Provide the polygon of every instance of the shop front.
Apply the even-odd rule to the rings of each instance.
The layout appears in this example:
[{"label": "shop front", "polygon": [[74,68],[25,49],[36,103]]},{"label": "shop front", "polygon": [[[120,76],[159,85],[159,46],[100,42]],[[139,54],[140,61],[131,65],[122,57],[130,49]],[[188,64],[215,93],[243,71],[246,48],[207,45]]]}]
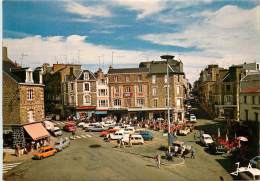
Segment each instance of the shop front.
[{"label": "shop front", "polygon": [[78,106],[76,109],[76,117],[80,119],[84,119],[83,118],[87,119],[91,119],[95,117],[95,112],[96,106]]}]

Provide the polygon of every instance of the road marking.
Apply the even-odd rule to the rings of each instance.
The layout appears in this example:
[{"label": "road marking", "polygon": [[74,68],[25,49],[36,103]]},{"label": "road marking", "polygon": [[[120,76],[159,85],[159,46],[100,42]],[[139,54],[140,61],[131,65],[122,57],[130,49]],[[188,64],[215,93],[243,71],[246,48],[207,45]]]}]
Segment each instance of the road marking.
[{"label": "road marking", "polygon": [[20,164],[22,163],[20,162],[16,163],[4,164],[3,167],[3,173],[7,173],[7,172]]},{"label": "road marking", "polygon": [[82,135],[81,136],[81,137],[86,138],[86,136]]},{"label": "road marking", "polygon": [[76,138],[82,138],[80,136],[76,136]]},{"label": "road marking", "polygon": [[65,139],[68,139],[68,137],[65,137]]},{"label": "road marking", "polygon": [[90,138],[93,136],[87,134],[86,136]]}]

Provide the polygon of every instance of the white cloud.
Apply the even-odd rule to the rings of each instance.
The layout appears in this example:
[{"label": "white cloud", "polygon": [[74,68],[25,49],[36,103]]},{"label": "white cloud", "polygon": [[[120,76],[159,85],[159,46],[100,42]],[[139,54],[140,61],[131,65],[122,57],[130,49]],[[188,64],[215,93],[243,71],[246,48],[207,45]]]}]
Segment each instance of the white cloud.
[{"label": "white cloud", "polygon": [[66,6],[66,10],[71,13],[80,15],[83,19],[75,19],[78,21],[87,21],[92,17],[111,17],[112,15],[112,14],[106,7],[102,5],[92,6],[85,6],[76,2],[72,1],[69,1]]},{"label": "white cloud", "polygon": [[257,46],[259,43],[259,27],[257,27],[257,20],[259,21],[260,16],[257,18],[257,12],[259,12],[260,5],[252,9],[241,9],[235,6],[226,6],[214,12],[202,12],[202,16],[204,17],[204,20],[198,24],[199,23],[189,25],[181,32],[174,33],[152,34],[147,34],[139,37],[140,39],[152,42],[156,44],[165,45],[179,46],[184,47],[196,47],[202,50],[201,56],[207,55],[213,57],[221,57],[222,59],[235,60],[233,61],[242,60],[255,60],[257,55]]},{"label": "white cloud", "polygon": [[114,0],[114,3],[124,6],[130,9],[138,12],[137,19],[142,19],[150,15],[158,13],[164,9],[166,8],[166,1],[160,0],[123,0]]}]

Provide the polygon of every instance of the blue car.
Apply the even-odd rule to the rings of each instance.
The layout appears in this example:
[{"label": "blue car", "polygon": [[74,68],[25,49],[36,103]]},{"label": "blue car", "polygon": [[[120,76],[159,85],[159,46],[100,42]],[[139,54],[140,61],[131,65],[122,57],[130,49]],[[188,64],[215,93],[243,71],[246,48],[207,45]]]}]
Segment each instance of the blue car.
[{"label": "blue car", "polygon": [[153,136],[152,132],[146,131],[141,131],[140,134],[143,138],[145,141],[152,141],[153,140]]},{"label": "blue car", "polygon": [[250,160],[250,165],[251,163],[252,167],[257,167],[257,162],[260,162],[260,156],[256,156]]}]

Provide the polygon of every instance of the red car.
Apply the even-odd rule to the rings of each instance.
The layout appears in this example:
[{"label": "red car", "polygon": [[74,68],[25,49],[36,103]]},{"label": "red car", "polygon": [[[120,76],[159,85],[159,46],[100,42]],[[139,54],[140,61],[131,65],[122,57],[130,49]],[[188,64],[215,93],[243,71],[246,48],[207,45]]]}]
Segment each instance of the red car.
[{"label": "red car", "polygon": [[113,133],[114,133],[118,130],[114,129],[110,129],[105,131],[100,132],[100,137],[106,137],[108,134]]},{"label": "red car", "polygon": [[69,122],[63,127],[64,132],[65,131],[71,132],[76,131],[76,127],[75,123]]}]

